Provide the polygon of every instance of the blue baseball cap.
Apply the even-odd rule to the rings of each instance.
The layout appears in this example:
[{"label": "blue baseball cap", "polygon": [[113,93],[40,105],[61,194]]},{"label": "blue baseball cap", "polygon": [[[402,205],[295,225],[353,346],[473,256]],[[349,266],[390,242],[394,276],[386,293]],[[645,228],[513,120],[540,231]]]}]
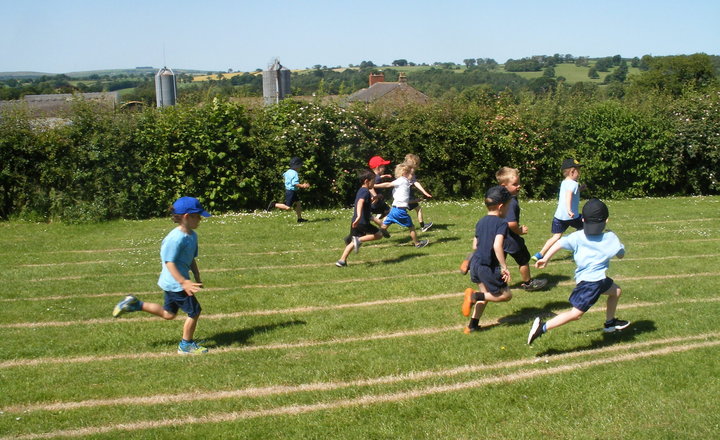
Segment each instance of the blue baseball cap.
[{"label": "blue baseball cap", "polygon": [[197,213],[204,217],[210,217],[211,215],[209,212],[205,211],[198,199],[191,197],[186,196],[178,199],[173,205],[173,214],[180,214],[178,215]]}]

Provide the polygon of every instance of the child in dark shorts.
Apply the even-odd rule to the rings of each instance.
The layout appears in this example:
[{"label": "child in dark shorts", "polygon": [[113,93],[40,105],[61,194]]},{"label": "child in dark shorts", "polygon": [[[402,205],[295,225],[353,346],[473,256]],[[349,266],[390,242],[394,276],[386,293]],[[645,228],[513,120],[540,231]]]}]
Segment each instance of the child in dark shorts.
[{"label": "child in dark shorts", "polygon": [[[198,200],[192,197],[181,197],[172,205],[172,219],[180,225],[173,229],[164,239],[161,246],[162,271],[158,281],[159,287],[165,292],[163,305],[141,301],[132,295],[128,295],[116,305],[113,311],[113,317],[119,317],[122,313],[143,311],[171,321],[180,309],[188,315],[183,327],[183,336],[178,346],[178,354],[201,354],[209,351],[205,347],[198,345],[193,338],[199,317],[202,309],[195,295],[202,287],[199,270],[195,259],[198,253],[197,235],[194,230],[198,227],[202,217],[210,217],[209,213],[205,211]],[[195,282],[190,281],[190,272],[192,272]]]},{"label": "child in dark shorts", "polygon": [[508,301],[513,297],[508,285],[510,275],[505,261],[504,242],[509,227],[504,219],[507,213],[511,196],[508,190],[502,186],[496,186],[489,189],[485,196],[485,204],[489,213],[477,222],[473,244],[475,251],[470,261],[470,268],[471,280],[478,285],[479,292],[470,287],[465,290],[461,311],[464,316],[471,316],[470,322],[463,332],[467,334],[480,330],[479,321],[488,302],[503,302]]},{"label": "child in dark shorts", "polygon": [[615,314],[621,293],[620,287],[610,278],[606,276],[606,271],[609,266],[609,260],[613,257],[623,258],[625,253],[624,246],[612,231],[603,232],[609,215],[607,206],[600,200],[592,198],[583,206],[582,213],[584,228],[558,240],[535,265],[539,268],[546,267],[552,256],[561,248],[571,250],[577,266],[575,273],[576,286],[569,299],[573,309],[557,315],[544,324],[539,317],[534,320],[528,335],[527,343],[530,344],[549,330],[581,318],[598,299],[603,294],[607,295],[606,318],[603,331],[607,333],[625,329],[631,322],[618,319]]},{"label": "child in dark shorts", "polygon": [[375,181],[375,175],[371,170],[367,170],[360,173],[359,179],[362,184],[356,195],[351,223],[350,235],[345,238],[345,242],[346,246],[343,251],[341,258],[335,262],[337,267],[343,267],[347,266],[347,259],[349,255],[354,249],[357,254],[362,243],[380,239],[384,236],[389,237],[389,233],[384,229],[380,229],[372,224],[383,225],[380,221],[371,215],[371,201],[372,197],[370,191],[374,187]]}]

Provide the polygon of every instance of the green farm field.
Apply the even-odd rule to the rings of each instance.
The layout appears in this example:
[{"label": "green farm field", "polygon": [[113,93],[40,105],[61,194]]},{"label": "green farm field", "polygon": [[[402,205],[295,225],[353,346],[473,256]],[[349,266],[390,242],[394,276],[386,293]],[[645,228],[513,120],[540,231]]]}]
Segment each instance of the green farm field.
[{"label": "green farm field", "polygon": [[[654,439],[707,439],[720,437],[720,252],[720,197],[608,200],[611,228],[626,245],[626,258],[612,261],[608,274],[624,289],[617,316],[633,322],[624,332],[603,334],[604,298],[580,320],[553,330],[528,347],[526,337],[535,316],[547,317],[567,309],[574,267],[569,253],[561,250],[545,270],[533,269],[533,276],[549,279],[549,289],[533,293],[514,288],[512,301],[488,306],[481,322],[485,330],[468,335],[461,331],[468,321],[459,313],[464,289],[473,285],[457,269],[470,250],[475,223],[486,211],[478,200],[424,203],[425,218],[436,224],[419,237],[430,239],[430,246],[419,250],[410,245],[408,234],[396,225],[390,227],[392,238],[367,244],[349,258],[347,268],[335,268],[350,221],[350,209],[306,211],[307,224],[296,224],[293,215],[275,211],[213,216],[201,223],[199,265],[206,288],[197,295],[204,309],[195,336],[211,349],[206,355],[182,356],[176,353],[184,315],[171,322],[139,312],[111,318],[112,307],[128,293],[147,301],[162,302],[162,293],[157,286],[160,241],[174,225],[168,218],[73,225],[0,222],[4,289],[0,295],[0,439],[88,438],[179,439],[204,438],[301,439],[588,439],[611,438]],[[531,231],[525,238],[532,253],[547,240],[555,202],[521,200],[522,221]],[[516,287],[520,277],[511,260],[512,286]]]}]

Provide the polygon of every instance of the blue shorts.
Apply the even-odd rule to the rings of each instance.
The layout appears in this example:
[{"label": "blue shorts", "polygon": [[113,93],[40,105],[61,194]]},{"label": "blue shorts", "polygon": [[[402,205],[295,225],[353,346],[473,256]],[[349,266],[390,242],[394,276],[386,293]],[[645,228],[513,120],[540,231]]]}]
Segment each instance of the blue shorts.
[{"label": "blue shorts", "polygon": [[187,295],[184,291],[178,292],[173,292],[165,291],[163,309],[175,315],[179,309],[188,314],[189,318],[196,318],[201,313],[201,307],[196,297]]},{"label": "blue shorts", "polygon": [[393,206],[390,211],[390,212],[384,220],[382,224],[387,225],[395,223],[407,228],[413,228],[414,226],[411,218],[408,213],[407,208],[401,208]]},{"label": "blue shorts", "polygon": [[470,262],[471,267],[470,269],[471,281],[475,283],[483,283],[488,290],[488,293],[496,295],[500,293],[503,289],[507,288],[507,283],[503,281],[501,271],[499,266],[493,267],[476,263],[474,257]]},{"label": "blue shorts", "polygon": [[568,299],[572,306],[586,313],[588,309],[596,303],[600,296],[602,294],[606,292],[612,287],[614,282],[612,278],[606,277],[605,279],[598,281],[582,281],[578,283]]},{"label": "blue shorts", "polygon": [[286,190],[285,193],[285,200],[284,204],[290,207],[292,207],[294,203],[295,203],[300,201],[296,191],[294,190]]},{"label": "blue shorts", "polygon": [[582,215],[577,216],[579,217],[569,220],[560,220],[554,217],[552,223],[551,229],[551,233],[555,234],[559,233],[563,233],[571,226],[577,230],[582,230],[583,226]]}]

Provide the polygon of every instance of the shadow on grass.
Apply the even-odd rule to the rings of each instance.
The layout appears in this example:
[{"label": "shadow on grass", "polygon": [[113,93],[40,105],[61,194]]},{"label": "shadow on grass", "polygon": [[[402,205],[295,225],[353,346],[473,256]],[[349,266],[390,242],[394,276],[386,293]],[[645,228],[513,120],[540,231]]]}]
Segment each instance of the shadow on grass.
[{"label": "shadow on grass", "polygon": [[383,264],[395,264],[399,263],[415,258],[425,256],[428,254],[416,253],[409,253],[411,254],[406,254],[398,256],[399,257],[389,258],[383,259],[376,262],[368,262],[367,265],[372,266]]},{"label": "shadow on grass", "polygon": [[[306,321],[296,320],[269,325],[264,325],[227,332],[218,333],[214,335],[202,339],[201,343],[208,347],[219,347],[237,345],[248,345],[248,341],[255,335],[273,331],[282,328],[300,325],[305,325]],[[153,343],[157,346],[161,346],[177,344],[177,339]]]},{"label": "shadow on grass", "polygon": [[[657,331],[657,328],[654,321],[646,320],[631,323],[629,327],[624,330],[611,333],[603,333],[601,338],[593,340],[587,345],[564,350],[552,349],[548,349],[538,354],[538,356],[546,356],[557,355],[572,352],[576,352],[601,348],[613,345],[617,343],[634,341],[638,335],[645,333]],[[603,330],[599,327],[598,332]]]},{"label": "shadow on grass", "polygon": [[[524,293],[533,294],[537,294],[548,290],[558,286],[559,283],[573,279],[569,276],[565,275],[547,274],[536,275],[535,278],[548,280],[548,283],[544,289],[538,291],[528,292],[523,291],[520,287],[521,281],[510,287],[516,291],[520,291]],[[569,296],[573,288],[569,287],[568,290],[568,296]]]},{"label": "shadow on grass", "polygon": [[294,320],[268,325],[263,325],[227,332],[218,333],[207,338],[206,340],[209,346],[216,346],[218,347],[236,345],[246,345],[251,338],[257,334],[265,333],[279,329],[299,325],[306,325],[306,322],[301,320]]},{"label": "shadow on grass", "polygon": [[569,303],[566,301],[557,301],[548,303],[541,307],[525,307],[518,310],[509,315],[503,317],[498,320],[498,324],[515,325],[527,325],[536,317],[540,317],[545,320],[556,315],[552,310],[563,309],[569,308]]},{"label": "shadow on grass", "polygon": [[330,217],[321,217],[319,218],[307,219],[307,223],[325,222],[329,222],[334,220],[334,218]]},{"label": "shadow on grass", "polygon": [[443,237],[435,240],[431,240],[430,243],[430,245],[443,243],[460,240],[460,238],[458,237]]}]

